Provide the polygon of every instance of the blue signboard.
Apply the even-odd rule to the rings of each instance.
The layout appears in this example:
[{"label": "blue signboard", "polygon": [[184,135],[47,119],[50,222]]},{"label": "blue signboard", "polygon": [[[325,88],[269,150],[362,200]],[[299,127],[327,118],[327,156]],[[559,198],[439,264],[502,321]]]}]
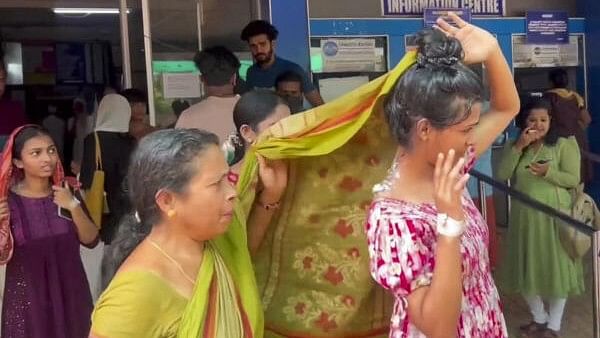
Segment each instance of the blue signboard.
[{"label": "blue signboard", "polygon": [[473,16],[504,16],[505,3],[504,0],[382,0],[382,12],[384,16],[420,16],[424,14],[426,8],[461,8],[470,9]]},{"label": "blue signboard", "polygon": [[[467,22],[471,22],[471,10],[467,8],[463,9],[457,8],[427,8],[424,12],[424,23],[425,27],[431,27],[435,24],[437,19],[441,17],[444,18],[448,16],[448,13],[453,12],[465,21]],[[451,19],[446,21],[452,23]]]},{"label": "blue signboard", "polygon": [[530,44],[564,44],[569,43],[568,18],[568,13],[564,11],[528,11],[526,15],[527,43]]}]

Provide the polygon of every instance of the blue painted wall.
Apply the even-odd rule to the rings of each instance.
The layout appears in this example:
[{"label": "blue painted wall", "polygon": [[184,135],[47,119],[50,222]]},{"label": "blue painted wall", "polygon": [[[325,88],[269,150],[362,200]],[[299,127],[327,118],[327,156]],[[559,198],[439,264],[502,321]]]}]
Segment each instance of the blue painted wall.
[{"label": "blue painted wall", "polygon": [[271,23],[276,26],[280,33],[277,43],[276,53],[279,56],[299,64],[306,71],[310,71],[309,32],[308,9],[307,0],[270,0],[271,16]]},{"label": "blue painted wall", "polygon": [[[588,136],[590,141],[591,151],[597,154],[600,154],[600,45],[597,43],[600,42],[600,0],[579,0],[578,5],[579,15],[586,19],[586,25],[585,30],[586,34],[587,46],[586,52],[588,69],[588,91],[589,89],[588,104],[593,120],[588,132]],[[595,197],[596,201],[600,201],[600,164],[596,164],[594,181],[590,188],[591,194]]]},{"label": "blue painted wall", "polygon": [[589,108],[596,120],[592,125],[590,129],[590,136],[593,141],[592,143],[594,152],[600,153],[600,45],[597,43],[600,42],[600,1],[596,0],[588,0],[586,1],[578,1],[579,8],[582,15],[586,20],[585,33],[586,31],[587,48],[586,52],[588,68],[588,86],[590,94],[589,97]]}]

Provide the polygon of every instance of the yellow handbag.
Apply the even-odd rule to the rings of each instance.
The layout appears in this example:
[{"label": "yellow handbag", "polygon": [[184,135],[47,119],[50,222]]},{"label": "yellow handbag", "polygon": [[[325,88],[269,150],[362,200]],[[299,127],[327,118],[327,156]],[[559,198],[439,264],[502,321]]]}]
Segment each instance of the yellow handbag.
[{"label": "yellow handbag", "polygon": [[105,174],[103,170],[101,152],[99,139],[97,133],[94,133],[95,141],[95,152],[96,168],[93,175],[92,183],[89,190],[86,191],[85,200],[86,206],[92,219],[96,226],[101,227],[102,221],[102,216],[104,213],[108,213],[107,201],[104,186],[105,178]]}]

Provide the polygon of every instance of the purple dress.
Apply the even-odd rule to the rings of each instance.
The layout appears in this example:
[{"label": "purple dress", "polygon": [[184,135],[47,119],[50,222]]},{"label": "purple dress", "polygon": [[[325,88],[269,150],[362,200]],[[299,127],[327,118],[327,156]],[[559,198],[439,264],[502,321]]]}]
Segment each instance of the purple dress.
[{"label": "purple dress", "polygon": [[57,206],[50,198],[28,198],[17,195],[11,192],[8,200],[11,216],[11,228],[15,243],[13,256],[7,265],[5,289],[2,312],[2,337],[19,338],[79,338],[88,337],[91,321],[93,305],[88,283],[80,256],[80,245],[74,222],[58,217]]}]

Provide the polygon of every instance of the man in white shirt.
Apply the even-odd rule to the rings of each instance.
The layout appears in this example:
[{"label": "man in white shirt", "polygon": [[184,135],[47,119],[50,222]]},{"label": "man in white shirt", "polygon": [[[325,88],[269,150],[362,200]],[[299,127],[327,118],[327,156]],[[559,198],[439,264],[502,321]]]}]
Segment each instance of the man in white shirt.
[{"label": "man in white shirt", "polygon": [[174,128],[194,128],[203,129],[215,133],[219,138],[221,142],[226,141],[229,134],[235,131],[235,127],[233,121],[233,109],[239,98],[234,92],[234,88],[236,84],[240,63],[236,56],[230,51],[224,47],[220,46],[215,46],[204,50],[196,54],[194,61],[201,74],[201,78],[205,87],[207,96],[203,100],[187,109],[182,113],[177,122]]}]

